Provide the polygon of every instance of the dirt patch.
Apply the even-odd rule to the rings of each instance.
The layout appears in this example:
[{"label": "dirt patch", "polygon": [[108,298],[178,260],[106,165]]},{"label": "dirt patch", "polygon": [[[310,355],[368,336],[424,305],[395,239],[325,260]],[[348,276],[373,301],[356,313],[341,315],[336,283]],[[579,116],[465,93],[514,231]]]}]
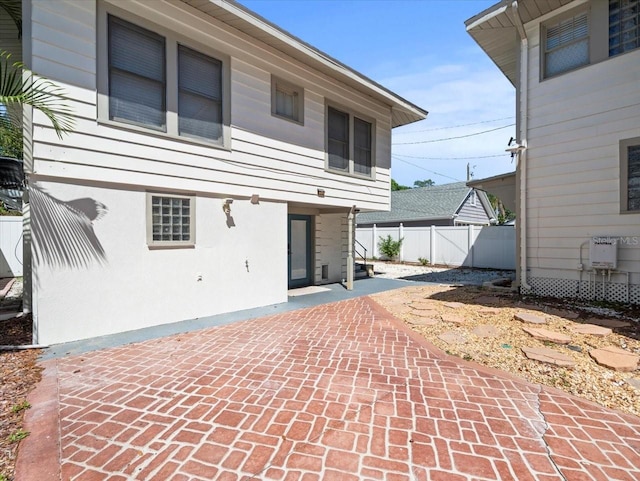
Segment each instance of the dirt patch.
[{"label": "dirt patch", "polygon": [[[42,368],[37,365],[37,359],[41,350],[26,350],[0,351],[0,480],[14,480],[15,463],[20,440],[29,435],[22,428],[25,411],[29,408],[26,398],[28,394],[36,385],[40,381]],[[30,315],[16,318],[0,321],[0,345],[5,346],[27,345],[32,343],[32,321]],[[13,304],[19,305],[19,299],[8,296],[0,302],[0,308],[12,307]]]},{"label": "dirt patch", "polygon": [[[377,294],[371,297],[439,348],[452,355],[515,374],[533,382],[555,387],[605,406],[640,416],[640,371],[618,372],[598,365],[589,354],[591,350],[607,347],[617,347],[634,354],[640,354],[640,323],[634,318],[635,312],[630,311],[617,317],[628,317],[630,326],[613,329],[611,334],[603,336],[576,333],[572,328],[587,323],[594,317],[593,306],[569,306],[557,300],[523,299],[516,294],[492,292],[475,286],[413,286]],[[562,345],[536,339],[524,331],[522,327],[531,327],[513,317],[520,312],[528,312],[545,319],[544,328],[571,337],[570,343]],[[571,358],[575,367],[566,368],[528,359],[521,350],[528,347],[537,348],[550,348]],[[424,313],[425,302],[432,305],[434,323],[425,323],[422,316],[410,307],[417,302]],[[446,322],[454,314],[464,322]],[[493,335],[482,335],[487,329],[490,325]]]}]

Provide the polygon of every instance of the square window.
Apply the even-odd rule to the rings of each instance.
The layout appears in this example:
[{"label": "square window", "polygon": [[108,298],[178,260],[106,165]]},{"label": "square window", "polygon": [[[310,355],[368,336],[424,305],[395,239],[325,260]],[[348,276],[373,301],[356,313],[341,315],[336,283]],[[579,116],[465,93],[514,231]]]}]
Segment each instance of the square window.
[{"label": "square window", "polygon": [[544,77],[548,78],[580,67],[589,64],[589,20],[587,12],[582,12],[557,22],[544,25],[543,30],[544,68]]},{"label": "square window", "polygon": [[271,81],[271,93],[272,115],[303,124],[304,118],[304,89],[279,78],[272,76]]},{"label": "square window", "polygon": [[373,177],[374,158],[373,141],[374,124],[350,113],[328,106],[326,112],[327,130],[327,166],[328,170],[341,171],[353,175],[368,177]]},{"label": "square window", "polygon": [[195,197],[187,197],[164,194],[155,194],[147,193],[147,241],[149,246],[164,246],[168,247],[179,246],[193,246],[195,242],[193,217]]}]

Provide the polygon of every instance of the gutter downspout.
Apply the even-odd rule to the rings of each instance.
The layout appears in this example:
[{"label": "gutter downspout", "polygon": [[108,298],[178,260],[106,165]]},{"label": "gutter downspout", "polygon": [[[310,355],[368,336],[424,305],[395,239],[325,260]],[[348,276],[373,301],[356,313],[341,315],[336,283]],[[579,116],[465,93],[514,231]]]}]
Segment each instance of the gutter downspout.
[{"label": "gutter downspout", "polygon": [[520,91],[520,116],[519,143],[523,148],[517,152],[518,158],[518,167],[520,170],[520,209],[518,222],[520,226],[520,283],[521,291],[529,291],[533,289],[527,282],[527,185],[527,162],[528,104],[528,66],[529,62],[528,49],[528,41],[522,21],[518,11],[518,1],[513,1],[511,5],[511,11],[514,22],[520,37],[520,73],[519,85]]}]

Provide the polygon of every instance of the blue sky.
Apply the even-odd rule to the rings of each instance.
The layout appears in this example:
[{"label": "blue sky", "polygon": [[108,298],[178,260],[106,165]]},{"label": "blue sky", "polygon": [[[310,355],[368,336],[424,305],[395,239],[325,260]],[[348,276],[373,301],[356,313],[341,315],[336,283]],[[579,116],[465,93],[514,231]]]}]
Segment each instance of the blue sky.
[{"label": "blue sky", "polygon": [[[412,185],[415,180],[432,178],[438,185],[465,179],[467,162],[477,179],[515,170],[510,155],[504,151],[510,137],[514,135],[515,89],[465,31],[464,21],[496,2],[487,0],[241,0],[242,4],[289,32],[346,64],[430,112],[425,121],[394,129],[392,156],[392,177],[401,184]],[[444,141],[439,140],[482,132],[494,129],[488,133]]]}]

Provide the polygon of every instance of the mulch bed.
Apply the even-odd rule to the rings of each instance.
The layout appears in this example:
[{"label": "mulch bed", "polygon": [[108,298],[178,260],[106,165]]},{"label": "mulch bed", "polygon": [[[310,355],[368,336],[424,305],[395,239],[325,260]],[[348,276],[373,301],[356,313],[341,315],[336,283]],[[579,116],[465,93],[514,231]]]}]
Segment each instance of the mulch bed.
[{"label": "mulch bed", "polygon": [[[20,439],[27,435],[22,429],[23,420],[25,412],[28,407],[26,400],[28,393],[35,388],[36,384],[40,381],[42,368],[37,365],[37,359],[41,351],[36,349],[27,350],[0,351],[0,481],[13,480],[14,476],[15,463]],[[0,345],[27,345],[32,343],[32,326],[31,315],[0,321]]]}]

